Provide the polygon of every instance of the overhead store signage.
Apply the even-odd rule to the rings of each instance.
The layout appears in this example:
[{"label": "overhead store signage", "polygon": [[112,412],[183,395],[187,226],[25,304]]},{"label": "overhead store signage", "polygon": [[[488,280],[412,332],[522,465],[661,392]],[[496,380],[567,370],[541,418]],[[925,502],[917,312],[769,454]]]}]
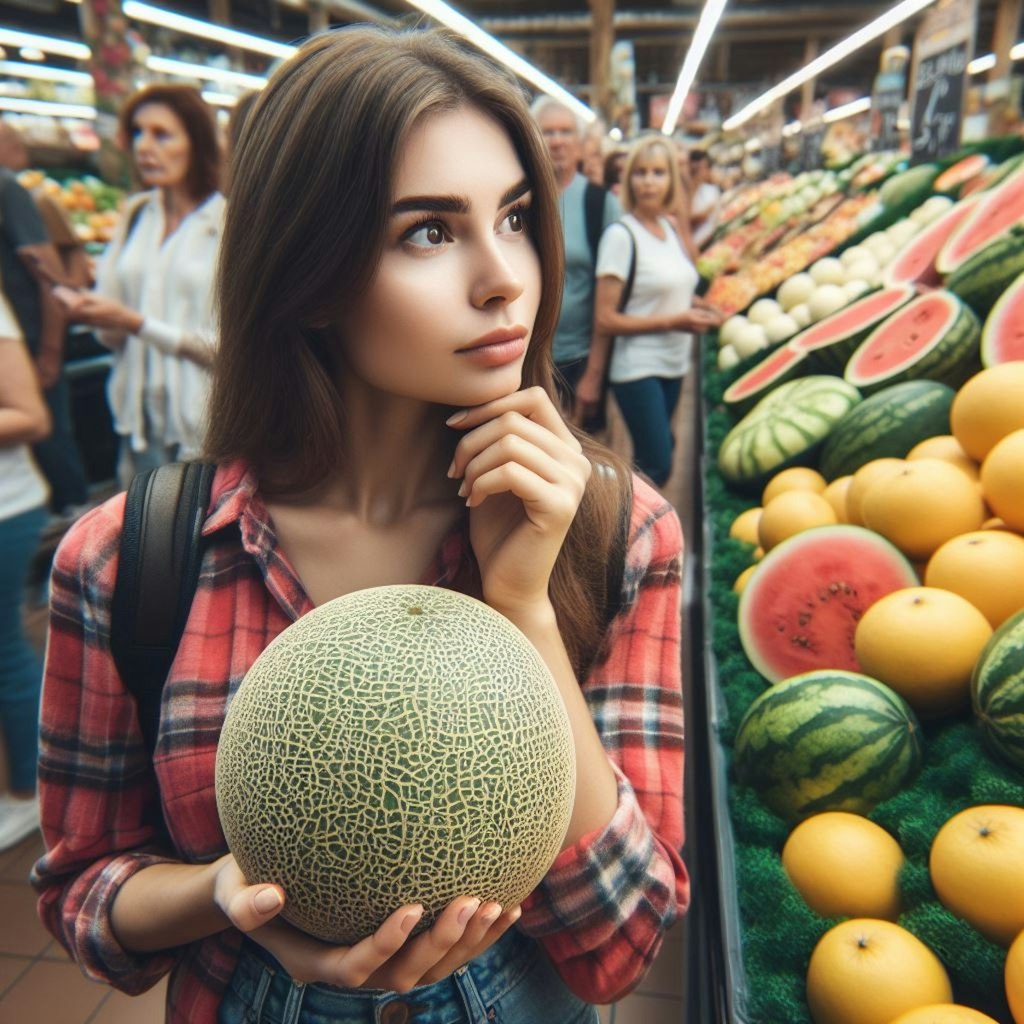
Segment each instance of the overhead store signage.
[{"label": "overhead store signage", "polygon": [[911,162],[915,164],[933,161],[955,152],[960,146],[967,65],[973,54],[975,29],[977,18],[977,0],[945,0],[924,18],[915,38],[913,84],[910,97],[911,117]]},{"label": "overhead store signage", "polygon": [[874,83],[871,111],[871,133],[874,150],[879,151],[898,149],[900,142],[898,123],[901,108],[906,99],[906,72],[909,52],[905,47],[897,46],[883,51],[880,63],[880,69]]}]

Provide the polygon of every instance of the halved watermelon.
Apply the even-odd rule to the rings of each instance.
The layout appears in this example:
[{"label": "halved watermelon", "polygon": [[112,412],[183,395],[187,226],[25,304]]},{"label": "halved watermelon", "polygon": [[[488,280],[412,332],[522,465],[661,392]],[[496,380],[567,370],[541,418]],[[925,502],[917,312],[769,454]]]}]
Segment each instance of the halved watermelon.
[{"label": "halved watermelon", "polygon": [[808,370],[815,373],[842,373],[850,356],[871,330],[915,296],[915,289],[907,284],[898,284],[870,293],[820,321],[793,337],[788,344],[793,349],[808,353]]},{"label": "halved watermelon", "polygon": [[989,157],[981,153],[975,153],[961,159],[939,174],[932,184],[933,190],[938,193],[947,193],[958,194],[963,185],[983,172],[990,164]]},{"label": "halved watermelon", "polygon": [[935,381],[957,388],[979,369],[980,323],[971,310],[952,293],[940,289],[919,296],[885,320],[869,334],[849,359],[843,378],[865,393],[905,381],[923,379]]},{"label": "halved watermelon", "polygon": [[972,308],[979,317],[986,320],[997,300],[1024,269],[1024,227],[1015,227],[973,255],[946,279],[945,287]]},{"label": "halved watermelon", "polygon": [[1013,281],[993,307],[983,326],[980,356],[984,368],[1011,361],[1024,361],[1024,272]]},{"label": "halved watermelon", "polygon": [[776,546],[762,559],[739,599],[738,624],[742,646],[753,667],[771,683],[808,671],[828,668],[862,672],[854,650],[854,636],[858,620],[875,601],[896,590],[918,585],[918,579],[908,560],[888,541],[872,531],[857,526],[841,525],[807,529]]},{"label": "halved watermelon", "polygon": [[982,201],[973,207],[971,214],[952,234],[940,251],[936,260],[936,268],[943,276],[951,274],[970,258],[995,240],[1024,221],[1024,167],[1017,170],[991,191],[982,194]]},{"label": "halved watermelon", "polygon": [[939,252],[953,233],[965,220],[982,196],[975,195],[957,202],[946,212],[912,239],[896,256],[887,267],[884,274],[886,283],[890,285],[906,283],[923,288],[941,287],[942,279],[934,264]]},{"label": "halved watermelon", "polygon": [[805,369],[806,353],[792,348],[789,344],[783,344],[769,353],[759,362],[730,385],[723,394],[723,403],[739,416],[744,415],[771,390],[799,375]]}]

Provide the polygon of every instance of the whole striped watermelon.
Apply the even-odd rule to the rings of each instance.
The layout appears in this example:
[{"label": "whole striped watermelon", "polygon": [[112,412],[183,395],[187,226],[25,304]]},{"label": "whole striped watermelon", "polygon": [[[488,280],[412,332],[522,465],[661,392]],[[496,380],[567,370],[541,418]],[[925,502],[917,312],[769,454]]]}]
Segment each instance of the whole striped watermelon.
[{"label": "whole striped watermelon", "polygon": [[985,318],[1001,295],[1017,276],[1024,272],[1024,227],[1017,227],[971,257],[946,278],[945,287],[972,308],[981,318]]},{"label": "whole striped watermelon", "polygon": [[918,721],[905,701],[887,686],[863,674],[836,670],[821,670],[795,676],[771,687],[752,702],[738,728],[734,749],[734,770],[738,781],[755,789],[764,805],[791,823],[823,811],[845,811],[864,814],[911,782],[922,765],[922,739]]},{"label": "whole striped watermelon", "polygon": [[844,379],[866,394],[908,380],[926,379],[941,382],[956,389],[979,370],[980,324],[973,312],[952,293],[939,289],[917,297],[891,315],[875,328],[855,350],[846,365]]},{"label": "whole striped watermelon", "polygon": [[769,477],[787,466],[811,461],[819,446],[832,429],[861,399],[856,388],[834,376],[814,375],[787,382],[774,389],[737,423],[724,439],[719,449],[718,466],[723,478],[732,485],[742,488],[759,489]]},{"label": "whole striped watermelon", "polygon": [[976,664],[972,680],[972,705],[986,742],[993,751],[1024,773],[1024,609],[1007,620],[993,633]]}]

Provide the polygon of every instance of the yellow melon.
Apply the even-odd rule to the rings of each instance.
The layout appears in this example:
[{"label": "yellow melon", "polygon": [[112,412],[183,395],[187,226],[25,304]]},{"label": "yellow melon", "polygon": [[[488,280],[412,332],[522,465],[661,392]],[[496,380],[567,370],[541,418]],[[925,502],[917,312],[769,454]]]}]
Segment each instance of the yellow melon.
[{"label": "yellow melon", "polygon": [[823,476],[816,470],[806,467],[790,467],[775,475],[766,485],[762,495],[762,506],[766,506],[773,498],[789,490],[804,490],[819,494],[825,491],[826,482]]},{"label": "yellow melon", "polygon": [[862,466],[854,473],[846,491],[846,513],[848,523],[864,526],[861,510],[861,504],[865,494],[875,482],[893,474],[903,468],[906,460],[894,458],[879,458],[871,461]]},{"label": "yellow melon", "polygon": [[969,457],[957,439],[952,435],[938,435],[919,442],[905,457],[911,461],[923,458],[937,458],[948,462],[964,472],[975,481],[979,480],[980,469],[979,464]]},{"label": "yellow melon", "polygon": [[818,526],[833,525],[838,521],[830,503],[820,494],[802,490],[785,491],[772,500],[764,509],[758,524],[758,534],[760,545],[765,551],[769,551],[782,541],[804,530]]},{"label": "yellow melon", "polygon": [[960,534],[946,542],[933,554],[926,567],[924,579],[925,586],[940,588],[960,595],[980,610],[995,629],[1011,615],[1024,607],[1024,538],[1012,533],[991,529]]},{"label": "yellow melon", "polygon": [[1022,931],[1012,943],[1006,957],[1004,972],[1004,976],[1006,995],[1015,1024],[1024,1024],[1024,931]]},{"label": "yellow melon", "polygon": [[941,828],[933,840],[929,858],[931,881],[940,900],[952,913],[965,920],[993,942],[1007,947],[1024,928],[1024,808],[1007,805],[978,805],[952,816]]},{"label": "yellow melon", "polygon": [[733,521],[729,530],[729,537],[754,545],[758,544],[758,524],[762,511],[761,506],[743,510]]},{"label": "yellow melon", "polygon": [[[1003,520],[1013,530],[1024,530],[1024,428],[1010,433],[995,444],[984,460],[981,471],[981,485],[984,499],[995,515]],[[1024,406],[1024,391],[1019,398]]]},{"label": "yellow melon", "polygon": [[756,562],[742,571],[736,579],[733,584],[732,590],[737,594],[742,594],[743,591],[757,567]]},{"label": "yellow melon", "polygon": [[855,917],[835,926],[822,937],[812,952],[807,975],[807,999],[814,1024],[889,1024],[901,1014],[920,1006],[952,1001],[952,987],[943,965],[931,950],[911,933],[889,921]]},{"label": "yellow melon", "polygon": [[951,1003],[942,1003],[917,1008],[899,1016],[891,1024],[999,1024],[993,1018],[973,1008]]},{"label": "yellow melon", "polygon": [[847,513],[847,495],[852,479],[852,475],[844,475],[830,482],[822,493],[832,506],[838,522],[843,523],[848,522]]},{"label": "yellow melon", "polygon": [[904,860],[899,844],[886,830],[863,816],[844,812],[824,812],[807,818],[792,830],[783,848],[782,861],[785,871],[810,908],[824,917],[867,917],[895,920],[901,910],[897,877]]},{"label": "yellow melon", "polygon": [[920,459],[905,463],[898,471],[873,483],[862,497],[861,510],[864,525],[884,536],[912,560],[926,559],[941,545],[958,534],[979,529],[987,515],[978,486],[963,473],[945,461],[934,459]]},{"label": "yellow melon", "polygon": [[914,587],[895,591],[881,598],[868,608],[856,626],[854,639],[855,653],[865,673],[895,689],[921,715],[939,715],[965,708],[969,704],[971,675],[982,649],[992,634],[992,628],[985,616],[969,602],[957,594],[931,587]]},{"label": "yellow melon", "polygon": [[968,380],[956,394],[950,412],[951,431],[968,455],[977,462],[981,462],[998,441],[1015,430],[1024,429],[1024,362],[1007,362],[984,370]]}]

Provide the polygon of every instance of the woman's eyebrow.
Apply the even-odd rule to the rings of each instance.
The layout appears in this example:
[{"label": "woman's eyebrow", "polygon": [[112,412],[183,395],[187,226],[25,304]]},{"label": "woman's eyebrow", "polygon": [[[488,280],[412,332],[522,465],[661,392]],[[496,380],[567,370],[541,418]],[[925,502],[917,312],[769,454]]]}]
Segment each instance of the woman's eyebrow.
[{"label": "woman's eyebrow", "polygon": [[[391,216],[412,212],[426,212],[460,214],[468,214],[472,205],[467,197],[458,195],[414,195],[399,199],[391,207]],[[502,208],[514,202],[530,191],[530,183],[525,178],[505,191],[500,200],[498,208]]]}]

